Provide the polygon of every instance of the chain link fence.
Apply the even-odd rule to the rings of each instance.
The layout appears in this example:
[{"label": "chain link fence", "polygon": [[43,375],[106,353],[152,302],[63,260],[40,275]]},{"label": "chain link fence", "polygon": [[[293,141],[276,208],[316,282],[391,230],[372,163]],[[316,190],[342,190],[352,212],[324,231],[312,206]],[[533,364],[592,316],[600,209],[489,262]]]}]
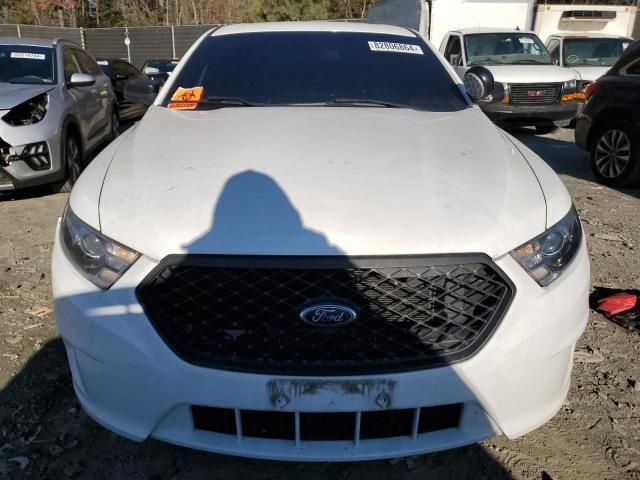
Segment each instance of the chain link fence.
[{"label": "chain link fence", "polygon": [[[170,26],[137,27],[89,28],[72,28],[26,25],[20,25],[0,24],[0,36],[43,38],[62,38],[76,42],[91,53],[95,58],[118,58],[127,60],[140,68],[147,59],[166,59],[179,58],[184,55],[191,45],[204,33],[218,25],[192,25]],[[125,38],[129,38],[129,45],[125,44]]]},{"label": "chain link fence", "polygon": [[[139,68],[146,60],[155,58],[164,59],[178,58],[182,57],[193,43],[204,33],[217,25],[186,25],[184,26],[127,27],[102,28],[84,29],[85,48],[96,58],[119,58],[128,60]],[[127,37],[130,42],[128,46],[124,43]]]},{"label": "chain link fence", "polygon": [[78,28],[71,28],[29,25],[14,25],[4,24],[0,26],[0,36],[24,37],[39,38],[62,38],[73,41],[84,46],[83,40],[82,29]]}]

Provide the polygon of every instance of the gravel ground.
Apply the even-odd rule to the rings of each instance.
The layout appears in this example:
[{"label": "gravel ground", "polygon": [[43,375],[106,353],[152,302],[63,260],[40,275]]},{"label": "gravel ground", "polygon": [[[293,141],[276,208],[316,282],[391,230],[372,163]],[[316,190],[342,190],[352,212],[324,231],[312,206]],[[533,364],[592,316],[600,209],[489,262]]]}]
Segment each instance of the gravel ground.
[{"label": "gravel ground", "polygon": [[[578,343],[570,394],[562,410],[545,426],[513,442],[501,437],[476,445],[440,453],[391,461],[336,464],[311,464],[258,461],[196,452],[150,440],[141,445],[124,439],[98,426],[84,414],[74,396],[64,351],[54,324],[49,278],[52,241],[57,219],[67,199],[66,195],[47,195],[46,189],[0,198],[0,478],[156,479],[265,478],[291,479],[304,477],[308,480],[329,478],[406,479],[478,478],[495,479],[640,479],[640,433],[638,417],[640,413],[640,339],[637,333],[626,331],[593,312],[587,330]],[[595,183],[582,154],[572,142],[573,131],[564,129],[542,138],[523,132],[517,134],[559,173],[572,194],[584,223],[592,264],[592,286],[640,289],[640,231],[640,190],[612,190]]]}]

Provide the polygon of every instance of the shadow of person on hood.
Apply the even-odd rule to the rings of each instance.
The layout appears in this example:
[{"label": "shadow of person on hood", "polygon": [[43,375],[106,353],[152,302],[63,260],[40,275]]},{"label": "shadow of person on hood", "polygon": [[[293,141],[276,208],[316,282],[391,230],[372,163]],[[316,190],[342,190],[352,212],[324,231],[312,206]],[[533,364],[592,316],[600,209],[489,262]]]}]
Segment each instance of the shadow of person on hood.
[{"label": "shadow of person on hood", "polygon": [[328,239],[323,235],[304,227],[299,213],[293,206],[287,195],[271,177],[255,171],[246,171],[229,178],[215,206],[212,226],[204,235],[184,247],[189,254],[209,254],[213,253],[271,255],[281,254],[292,255],[314,252],[315,255],[344,255],[342,251],[329,243]]}]

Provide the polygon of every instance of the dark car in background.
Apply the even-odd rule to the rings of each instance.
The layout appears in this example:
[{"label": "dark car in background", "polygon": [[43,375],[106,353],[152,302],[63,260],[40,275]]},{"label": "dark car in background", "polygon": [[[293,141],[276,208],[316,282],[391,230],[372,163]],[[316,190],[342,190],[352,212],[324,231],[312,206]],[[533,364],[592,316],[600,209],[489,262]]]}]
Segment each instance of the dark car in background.
[{"label": "dark car in background", "polygon": [[115,58],[110,58],[106,59],[102,58],[97,60],[97,62],[102,71],[110,78],[114,92],[117,98],[120,120],[124,121],[139,118],[146,112],[148,106],[139,104],[132,103],[126,100],[124,96],[124,89],[127,82],[131,80],[148,78],[142,72],[129,62]]},{"label": "dark car in background", "polygon": [[640,184],[640,40],[630,45],[621,57],[606,74],[587,87],[586,94],[587,101],[584,109],[577,121],[575,135],[577,145],[589,151],[591,166],[596,177],[601,183],[613,186],[628,186]]},{"label": "dark car in background", "polygon": [[157,80],[164,84],[179,62],[177,59],[151,59],[153,60],[148,60],[143,64],[142,71],[147,77],[153,80]]}]

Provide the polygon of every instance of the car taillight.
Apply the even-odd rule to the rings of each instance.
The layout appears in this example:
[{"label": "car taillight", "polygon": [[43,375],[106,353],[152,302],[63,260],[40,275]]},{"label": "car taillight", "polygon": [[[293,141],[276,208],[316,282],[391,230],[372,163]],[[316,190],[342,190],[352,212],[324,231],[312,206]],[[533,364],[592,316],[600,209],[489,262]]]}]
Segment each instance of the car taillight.
[{"label": "car taillight", "polygon": [[594,82],[587,85],[585,91],[585,99],[588,100],[598,89],[600,85],[598,82]]}]

